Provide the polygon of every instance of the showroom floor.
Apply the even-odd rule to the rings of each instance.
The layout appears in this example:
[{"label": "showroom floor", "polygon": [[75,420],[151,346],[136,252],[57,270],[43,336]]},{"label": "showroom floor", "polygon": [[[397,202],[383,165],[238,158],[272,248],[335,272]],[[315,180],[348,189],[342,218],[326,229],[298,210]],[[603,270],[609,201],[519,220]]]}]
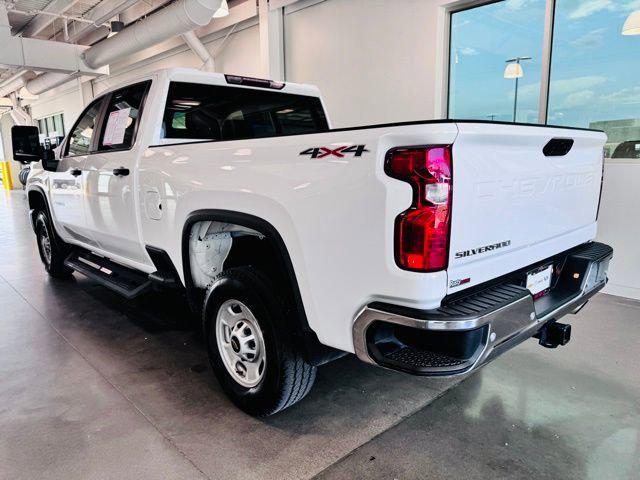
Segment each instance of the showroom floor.
[{"label": "showroom floor", "polygon": [[131,303],[77,275],[72,281],[55,281],[44,276],[26,214],[28,208],[22,191],[0,194],[0,472],[0,479],[222,479],[350,478],[510,478],[617,479],[640,478],[640,302],[600,294],[574,320],[573,340],[567,347],[548,351],[530,341],[461,382],[410,377],[362,364],[350,356],[320,368],[318,382],[305,401],[277,416],[262,421],[248,417],[230,405],[211,374],[201,340],[183,321],[186,317],[180,301],[155,294]]}]

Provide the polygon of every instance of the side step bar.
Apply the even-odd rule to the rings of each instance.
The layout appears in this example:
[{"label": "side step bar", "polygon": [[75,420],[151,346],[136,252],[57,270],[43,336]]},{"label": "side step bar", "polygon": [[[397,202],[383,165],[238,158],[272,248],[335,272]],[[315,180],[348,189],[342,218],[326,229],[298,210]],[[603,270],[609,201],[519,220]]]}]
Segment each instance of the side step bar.
[{"label": "side step bar", "polygon": [[65,265],[110,289],[115,291],[128,299],[134,298],[149,290],[152,284],[147,274],[131,269],[116,263],[106,258],[84,251],[73,251],[65,260]]}]

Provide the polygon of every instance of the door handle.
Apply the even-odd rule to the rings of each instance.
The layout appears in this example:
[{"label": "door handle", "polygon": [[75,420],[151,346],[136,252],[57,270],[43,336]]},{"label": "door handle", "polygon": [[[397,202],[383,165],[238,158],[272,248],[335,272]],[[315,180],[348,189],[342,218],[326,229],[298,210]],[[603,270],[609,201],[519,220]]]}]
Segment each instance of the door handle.
[{"label": "door handle", "polygon": [[70,174],[75,177],[76,177],[82,174],[82,170],[75,168],[70,170]]},{"label": "door handle", "polygon": [[118,168],[113,169],[113,174],[116,176],[125,176],[129,175],[130,172],[129,169],[122,167]]}]

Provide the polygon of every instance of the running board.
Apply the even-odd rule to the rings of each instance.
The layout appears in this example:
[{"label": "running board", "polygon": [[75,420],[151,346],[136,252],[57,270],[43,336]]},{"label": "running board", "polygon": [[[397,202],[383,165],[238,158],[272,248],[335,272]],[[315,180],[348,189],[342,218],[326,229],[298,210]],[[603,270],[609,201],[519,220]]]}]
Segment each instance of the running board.
[{"label": "running board", "polygon": [[152,284],[147,274],[126,267],[116,263],[108,259],[86,251],[74,251],[65,259],[64,265],[78,272],[129,299],[134,298],[149,290]]}]

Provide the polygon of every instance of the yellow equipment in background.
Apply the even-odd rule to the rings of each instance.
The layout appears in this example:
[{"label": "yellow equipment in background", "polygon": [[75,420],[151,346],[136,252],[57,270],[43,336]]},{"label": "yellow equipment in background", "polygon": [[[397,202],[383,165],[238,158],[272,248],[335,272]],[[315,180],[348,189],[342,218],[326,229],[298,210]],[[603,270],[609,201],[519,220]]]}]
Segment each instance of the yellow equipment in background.
[{"label": "yellow equipment in background", "polygon": [[13,187],[12,182],[10,167],[9,161],[0,162],[2,181],[4,189],[8,190],[12,190]]}]

